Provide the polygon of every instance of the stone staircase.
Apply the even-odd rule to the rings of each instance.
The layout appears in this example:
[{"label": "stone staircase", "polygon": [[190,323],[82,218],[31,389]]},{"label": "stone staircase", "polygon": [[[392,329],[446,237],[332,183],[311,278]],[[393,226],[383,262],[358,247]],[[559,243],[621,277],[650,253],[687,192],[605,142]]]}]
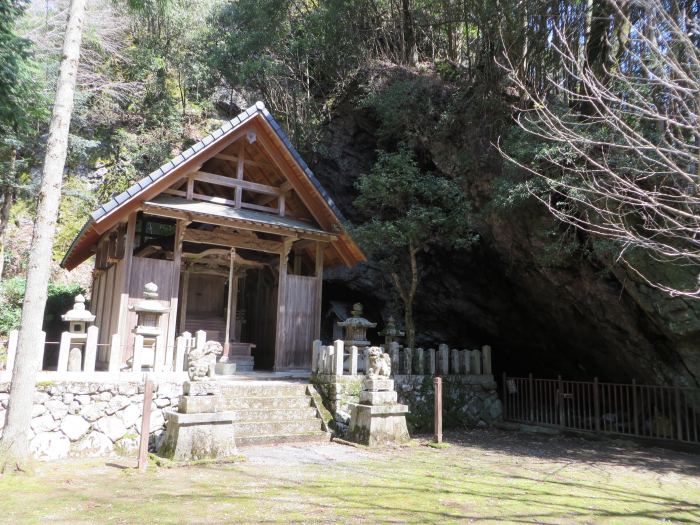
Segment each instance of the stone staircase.
[{"label": "stone staircase", "polygon": [[179,412],[189,414],[200,413],[226,412],[232,415],[236,445],[242,447],[249,445],[295,442],[320,442],[330,440],[330,435],[326,430],[311,394],[313,386],[304,382],[267,380],[251,381],[238,380],[195,383],[190,383],[188,392],[180,399]]}]

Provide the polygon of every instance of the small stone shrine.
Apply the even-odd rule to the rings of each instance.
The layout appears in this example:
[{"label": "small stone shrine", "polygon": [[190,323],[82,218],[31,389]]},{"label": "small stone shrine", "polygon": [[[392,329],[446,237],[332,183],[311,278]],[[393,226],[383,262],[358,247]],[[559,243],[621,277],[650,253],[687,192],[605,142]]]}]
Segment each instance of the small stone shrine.
[{"label": "small stone shrine", "polygon": [[132,359],[132,370],[139,373],[143,367],[155,371],[163,371],[165,367],[165,343],[160,322],[161,316],[169,312],[170,308],[162,304],[158,299],[158,286],[152,282],[145,284],[143,293],[144,299],[137,304],[129,306],[129,310],[134,311],[137,315],[137,325],[133,330],[134,336],[134,353]]},{"label": "small stone shrine", "polygon": [[370,347],[368,351],[369,363],[367,374],[363,381],[358,404],[351,406],[352,415],[349,431],[349,438],[364,445],[373,446],[404,443],[410,439],[407,428],[405,416],[408,412],[408,406],[397,403],[397,393],[394,389],[394,379],[389,379],[391,372],[391,361],[389,355],[384,353],[380,347]]}]

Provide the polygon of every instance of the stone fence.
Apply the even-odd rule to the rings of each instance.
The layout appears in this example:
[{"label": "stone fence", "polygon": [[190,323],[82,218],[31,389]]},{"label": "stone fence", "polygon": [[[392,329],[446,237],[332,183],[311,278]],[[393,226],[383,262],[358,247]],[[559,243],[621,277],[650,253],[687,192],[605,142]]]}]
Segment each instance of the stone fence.
[{"label": "stone fence", "polygon": [[[409,406],[409,413],[406,417],[410,431],[431,431],[433,422],[433,378],[437,375],[443,376],[443,411],[445,428],[468,428],[489,426],[502,418],[502,407],[492,373],[491,362],[491,347],[486,345],[479,350],[465,350],[451,349],[445,344],[440,344],[437,349],[405,348],[394,342],[389,345],[388,353],[391,359],[391,374],[394,380],[399,402]],[[312,380],[321,394],[328,409],[332,412],[337,431],[342,434],[347,430],[350,420],[351,405],[358,403],[363,376],[360,372],[368,368],[366,351],[360,352],[356,345],[346,348],[343,341],[338,340],[331,346],[323,346],[320,341],[313,341]]]},{"label": "stone fence", "polygon": [[[451,349],[445,344],[440,344],[437,350],[433,348],[426,349],[402,347],[395,341],[389,345],[389,349],[382,347],[390,355],[392,375],[425,375],[429,376],[442,375],[492,375],[491,356],[491,346],[485,345],[479,350]],[[318,340],[313,342],[312,365],[312,372],[317,375],[340,376],[347,375],[354,376],[358,375],[358,370],[366,370],[368,361],[367,348],[363,349],[362,356],[357,346],[346,347],[342,340],[335,341],[333,345],[325,346]]]},{"label": "stone fence", "polygon": [[[144,384],[143,380],[105,382],[87,381],[46,381],[38,383],[34,397],[30,433],[30,450],[35,459],[48,460],[70,457],[97,457],[118,454],[135,456],[138,448],[142,417]],[[157,448],[164,437],[165,426],[164,409],[177,406],[183,390],[183,382],[161,381],[156,380],[151,408],[149,443],[152,450]],[[7,406],[9,398],[10,383],[0,383],[0,429],[4,427]]]}]

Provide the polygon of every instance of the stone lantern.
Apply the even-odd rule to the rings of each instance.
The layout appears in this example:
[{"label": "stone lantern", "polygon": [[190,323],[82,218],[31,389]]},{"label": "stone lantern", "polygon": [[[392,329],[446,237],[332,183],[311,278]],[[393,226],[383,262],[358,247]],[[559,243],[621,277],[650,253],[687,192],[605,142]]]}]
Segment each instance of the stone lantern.
[{"label": "stone lantern", "polygon": [[399,338],[404,336],[406,334],[398,329],[397,330],[395,319],[391,315],[387,321],[386,325],[383,331],[379,332],[379,336],[384,336],[385,340],[385,348],[388,349],[392,346],[390,345]]},{"label": "stone lantern", "polygon": [[134,342],[134,354],[132,360],[132,370],[140,373],[142,366],[145,366],[155,371],[163,370],[165,362],[165,349],[163,343],[163,335],[160,325],[160,317],[171,309],[167,306],[163,306],[158,299],[158,286],[151,281],[144,286],[144,300],[128,308],[137,314],[137,324],[133,331],[135,335]]},{"label": "stone lantern", "polygon": [[363,307],[361,303],[355,303],[351,311],[351,317],[342,322],[337,322],[337,325],[344,328],[345,336],[344,343],[346,347],[355,346],[362,348],[368,347],[370,343],[367,339],[366,333],[368,328],[373,328],[377,326],[377,323],[373,323],[362,317]]},{"label": "stone lantern", "polygon": [[70,372],[82,371],[83,354],[80,348],[72,345],[76,344],[85,345],[85,371],[94,371],[94,361],[97,339],[97,327],[90,326],[94,321],[96,316],[86,309],[84,296],[80,294],[74,298],[74,304],[73,308],[61,316],[62,320],[69,323],[69,331],[61,333],[57,368],[58,372],[72,371]]},{"label": "stone lantern", "polygon": [[92,324],[97,317],[87,310],[86,311],[84,295],[80,294],[74,298],[74,304],[73,308],[61,316],[62,320],[69,323],[69,332],[73,334],[86,334],[88,324]]}]

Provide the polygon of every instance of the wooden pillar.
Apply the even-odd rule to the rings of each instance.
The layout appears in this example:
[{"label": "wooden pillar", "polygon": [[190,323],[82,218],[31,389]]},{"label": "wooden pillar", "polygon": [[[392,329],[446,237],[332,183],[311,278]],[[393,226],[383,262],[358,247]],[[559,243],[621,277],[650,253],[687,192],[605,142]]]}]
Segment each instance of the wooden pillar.
[{"label": "wooden pillar", "polygon": [[175,352],[176,322],[178,311],[179,284],[180,280],[182,247],[182,241],[189,221],[180,219],[176,221],[173,251],[173,266],[171,280],[171,285],[170,310],[168,318],[168,325],[166,339],[160,344],[164,345],[165,355],[164,365],[167,371],[172,369],[174,353]]},{"label": "wooden pillar", "polygon": [[[234,303],[235,301],[234,287],[235,289],[234,281],[236,278],[234,269],[236,253],[234,248],[231,248],[230,253],[229,275],[228,279],[229,281],[227,301],[227,311],[225,332],[224,345],[224,354],[228,355],[230,344],[232,318],[231,320],[232,309],[235,309]],[[235,315],[235,310],[232,314]],[[235,317],[233,321],[235,324]]]},{"label": "wooden pillar", "polygon": [[276,370],[282,368],[282,358],[284,354],[285,344],[286,290],[287,270],[288,257],[294,238],[286,238],[280,254],[278,284],[277,315],[275,345],[274,368]]},{"label": "wooden pillar", "polygon": [[318,241],[316,244],[315,265],[316,287],[316,304],[314,324],[314,338],[320,340],[322,309],[322,293],[323,271],[323,255],[324,243]]},{"label": "wooden pillar", "polygon": [[[131,280],[131,271],[135,238],[136,218],[136,212],[134,212],[128,218],[125,243],[125,248],[123,262],[124,267],[119,282],[115,288],[115,293],[119,294],[118,307],[118,321],[115,333],[119,334],[122,348],[128,343],[129,339],[127,322],[128,320],[128,313],[129,291]],[[122,351],[121,358],[126,359],[126,352]]]},{"label": "wooden pillar", "polygon": [[181,298],[179,302],[180,311],[179,322],[179,329],[181,333],[186,331],[186,321],[187,301],[189,285],[189,277],[190,273],[188,267],[186,267],[183,273],[182,284],[182,289],[180,294]]}]

